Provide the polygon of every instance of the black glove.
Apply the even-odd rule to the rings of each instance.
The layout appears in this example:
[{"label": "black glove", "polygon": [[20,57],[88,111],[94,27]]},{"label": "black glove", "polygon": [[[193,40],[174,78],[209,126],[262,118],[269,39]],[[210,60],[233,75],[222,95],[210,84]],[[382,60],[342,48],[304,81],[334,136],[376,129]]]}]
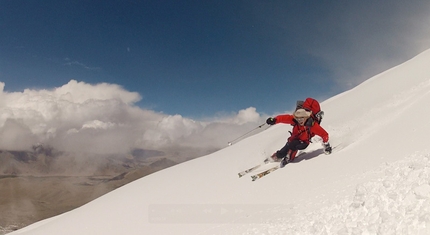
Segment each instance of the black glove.
[{"label": "black glove", "polygon": [[324,153],[327,154],[331,154],[332,152],[332,148],[328,142],[327,143],[323,143],[324,149]]},{"label": "black glove", "polygon": [[269,117],[266,121],[266,122],[268,125],[272,125],[276,124],[276,118]]}]

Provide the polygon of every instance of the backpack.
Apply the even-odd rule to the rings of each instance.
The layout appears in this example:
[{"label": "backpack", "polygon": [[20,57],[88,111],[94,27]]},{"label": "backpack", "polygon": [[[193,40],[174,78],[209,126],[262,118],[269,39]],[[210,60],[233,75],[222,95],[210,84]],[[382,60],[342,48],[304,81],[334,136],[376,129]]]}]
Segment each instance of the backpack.
[{"label": "backpack", "polygon": [[311,114],[311,118],[319,124],[321,123],[324,113],[325,112],[321,111],[320,105],[318,101],[312,98],[306,98],[306,100],[304,101],[297,101],[296,106],[296,110],[299,109],[304,109],[309,112],[310,110]]}]

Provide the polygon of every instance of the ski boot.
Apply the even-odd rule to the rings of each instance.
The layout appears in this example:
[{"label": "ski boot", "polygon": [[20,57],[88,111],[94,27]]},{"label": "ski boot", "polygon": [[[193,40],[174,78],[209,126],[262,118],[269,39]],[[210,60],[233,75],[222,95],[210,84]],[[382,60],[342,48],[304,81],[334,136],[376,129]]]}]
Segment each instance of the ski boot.
[{"label": "ski boot", "polygon": [[274,152],[270,158],[273,162],[280,162],[281,160],[282,159],[278,158],[277,153],[276,151],[275,154]]},{"label": "ski boot", "polygon": [[280,163],[280,168],[286,167],[284,166],[287,165],[289,162],[289,156],[288,155],[282,159]]}]

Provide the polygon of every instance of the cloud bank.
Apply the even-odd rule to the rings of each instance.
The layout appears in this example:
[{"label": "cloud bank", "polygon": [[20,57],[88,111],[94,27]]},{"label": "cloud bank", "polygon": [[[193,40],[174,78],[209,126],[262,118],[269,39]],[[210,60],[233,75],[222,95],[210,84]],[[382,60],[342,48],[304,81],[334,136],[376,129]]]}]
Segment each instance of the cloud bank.
[{"label": "cloud bank", "polygon": [[[279,48],[295,52],[299,61],[302,55],[309,55],[317,60],[321,67],[328,72],[328,77],[333,77],[338,92],[352,88],[371,77],[403,62],[430,48],[430,1],[424,0],[383,0],[379,1],[364,0],[360,1],[324,1],[314,2],[298,1],[290,2],[280,1],[276,2],[256,1],[251,11],[258,21],[267,22],[268,27],[261,29],[265,36],[275,32],[279,33]],[[328,79],[322,76],[318,79]]]},{"label": "cloud bank", "polygon": [[398,0],[388,1],[366,1],[346,2],[329,7],[325,18],[312,29],[319,33],[318,40],[305,44],[310,54],[321,59],[334,75],[338,84],[344,88],[351,88],[371,77],[403,62],[430,48],[430,14],[430,2],[421,0],[405,1]]},{"label": "cloud bank", "polygon": [[135,105],[142,97],[137,93],[128,91],[118,85],[105,83],[93,84],[72,80],[65,85],[48,90],[44,89],[36,90],[26,89],[22,92],[4,92],[5,83],[0,82],[0,150],[28,150],[36,144],[48,145],[61,151],[106,154],[128,153],[134,149],[155,149],[160,150],[185,147],[199,149],[203,152],[211,151],[225,147],[228,142],[264,122],[264,118],[252,107],[245,109],[233,114],[202,121],[194,120],[177,115],[168,115],[150,110],[143,109]]}]

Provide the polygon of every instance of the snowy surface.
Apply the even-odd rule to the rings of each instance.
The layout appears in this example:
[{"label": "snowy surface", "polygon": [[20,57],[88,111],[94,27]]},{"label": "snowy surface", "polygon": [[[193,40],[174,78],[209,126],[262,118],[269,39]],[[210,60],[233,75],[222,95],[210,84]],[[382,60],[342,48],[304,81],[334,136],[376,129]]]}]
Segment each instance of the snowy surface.
[{"label": "snowy surface", "polygon": [[37,223],[10,234],[56,235],[61,234],[170,234],[329,234],[430,234],[430,129],[430,49],[408,61],[370,79],[353,89],[331,98],[320,104],[326,115],[321,125],[329,132],[331,145],[336,147],[331,155],[323,155],[321,145],[317,138],[295,162],[253,183],[248,175],[238,179],[237,173],[257,164],[284,145],[291,126],[279,124],[215,153],[172,167],[135,181],[70,212]]}]

